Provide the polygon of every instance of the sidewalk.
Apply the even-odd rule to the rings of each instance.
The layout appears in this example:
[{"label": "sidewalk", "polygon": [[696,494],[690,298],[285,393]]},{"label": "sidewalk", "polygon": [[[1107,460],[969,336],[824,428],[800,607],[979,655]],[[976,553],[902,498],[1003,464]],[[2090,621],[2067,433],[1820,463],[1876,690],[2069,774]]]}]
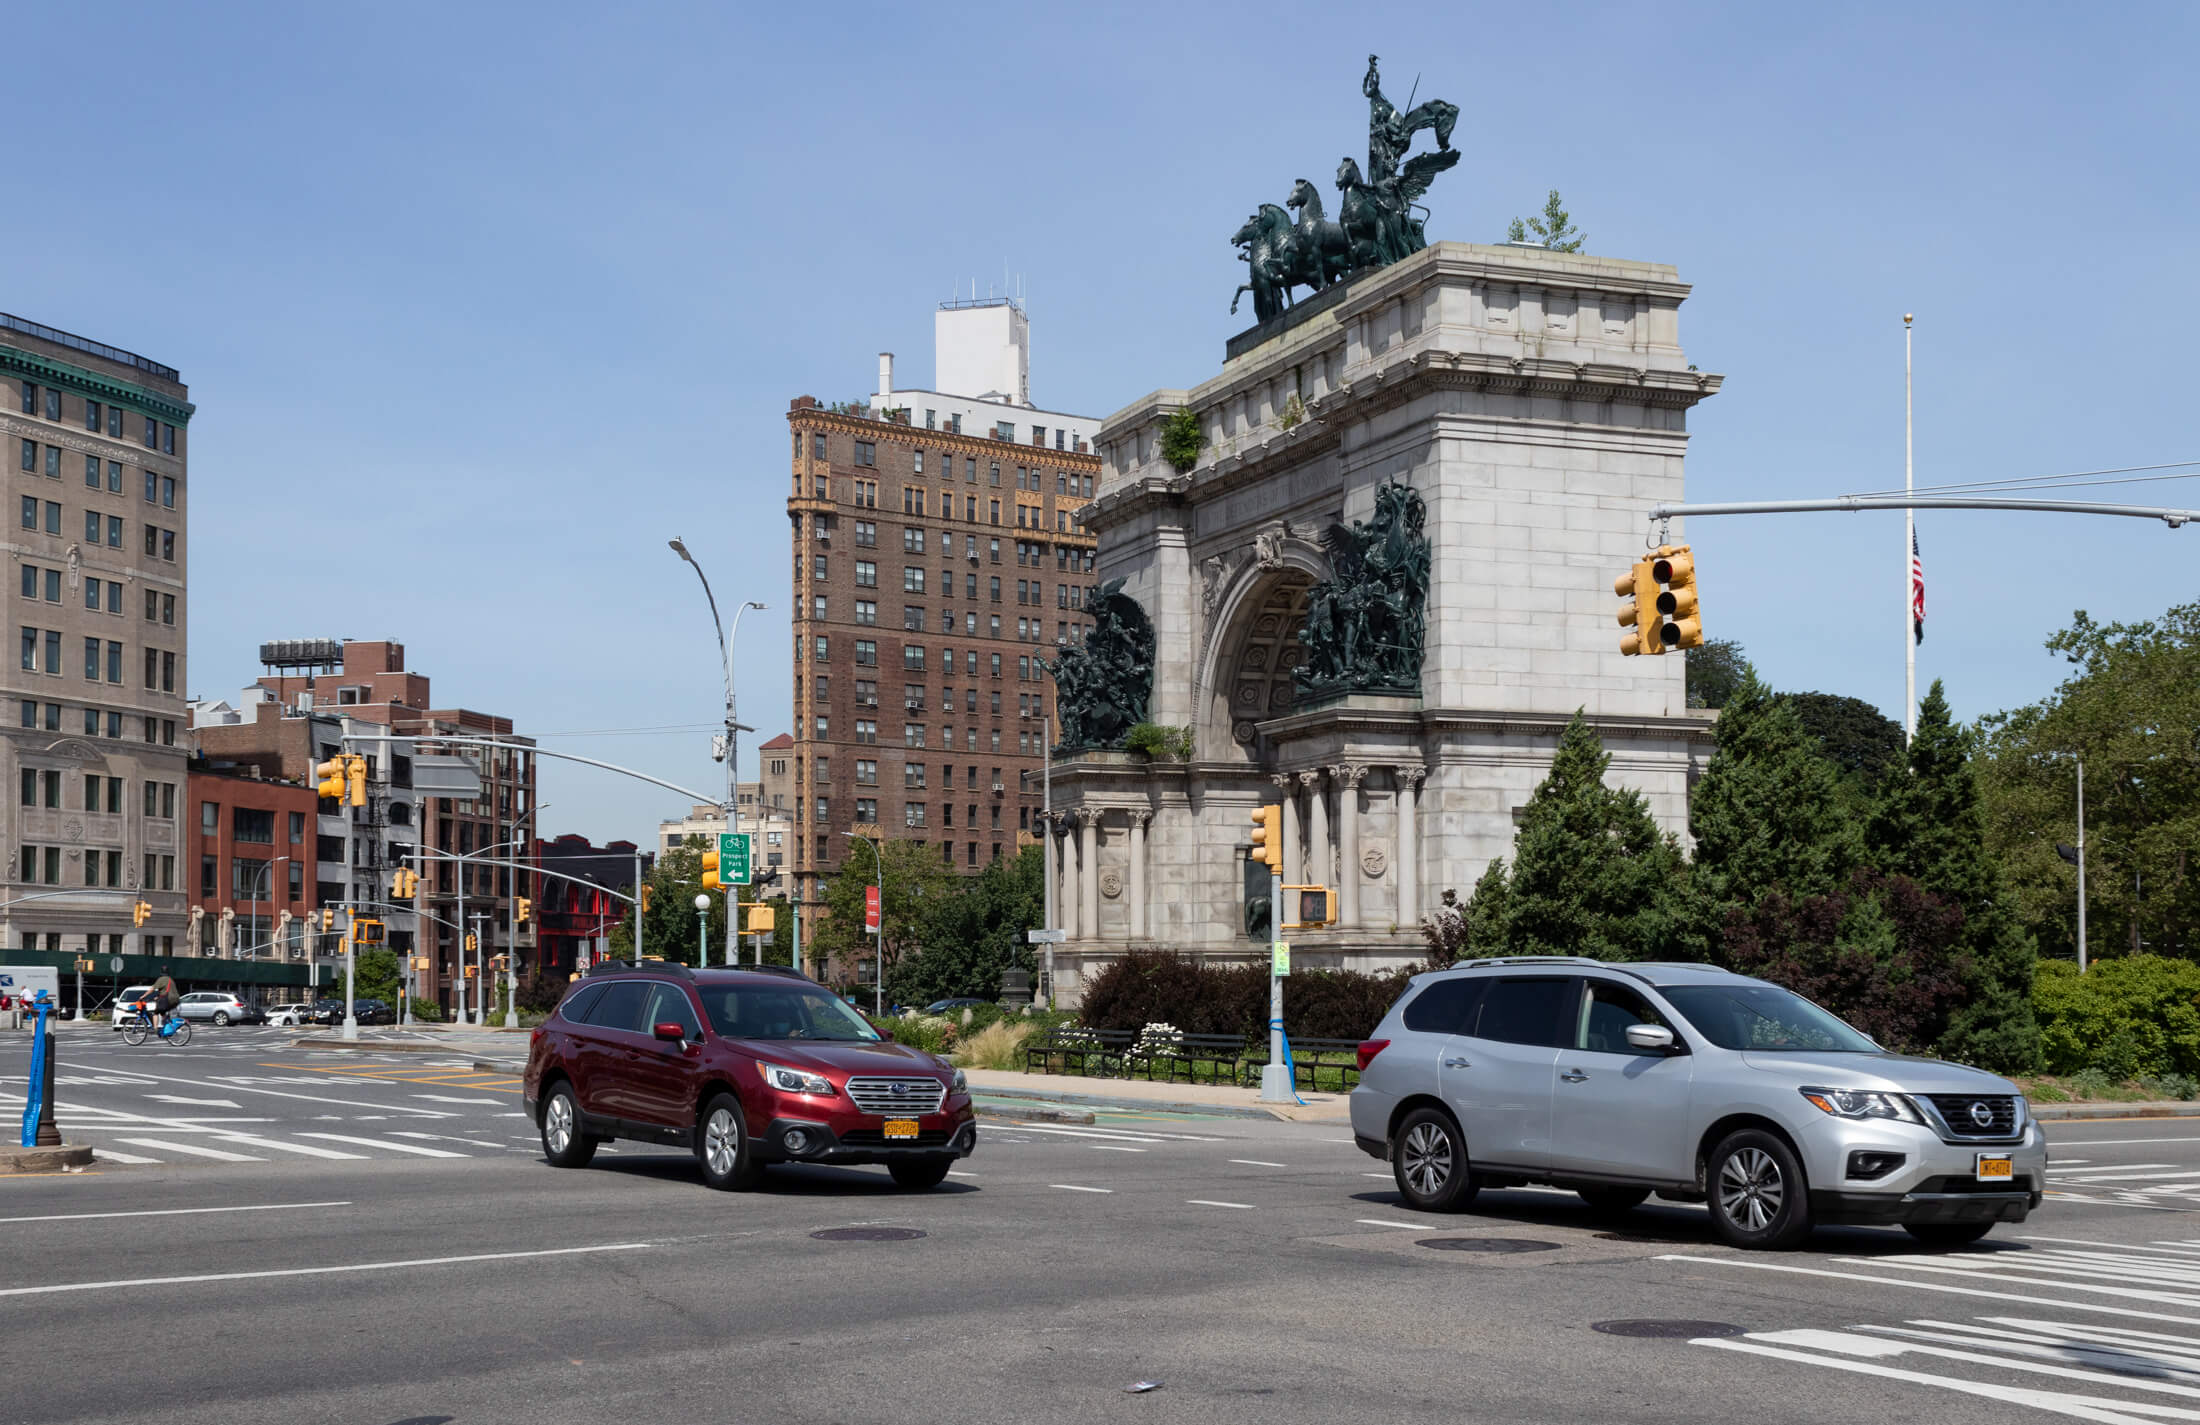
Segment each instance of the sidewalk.
[{"label": "sidewalk", "polygon": [[1145,1109],[1304,1122],[1349,1123],[1349,1107],[1345,1095],[1301,1093],[1304,1104],[1271,1105],[1259,1102],[1259,1089],[1007,1071],[972,1069],[964,1071],[972,1091],[991,1097],[1023,1099],[1088,1108]]}]

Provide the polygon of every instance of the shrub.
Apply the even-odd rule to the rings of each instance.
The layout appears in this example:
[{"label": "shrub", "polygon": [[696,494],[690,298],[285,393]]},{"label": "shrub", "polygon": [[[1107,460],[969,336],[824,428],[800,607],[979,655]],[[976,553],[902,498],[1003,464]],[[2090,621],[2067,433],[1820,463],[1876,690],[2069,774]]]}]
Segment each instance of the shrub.
[{"label": "shrub", "polygon": [[443,1016],[440,1005],[435,1000],[416,997],[408,1001],[408,1011],[414,1019],[421,1022],[436,1023],[442,1022]]},{"label": "shrub", "polygon": [[2072,1074],[2090,1068],[2113,1080],[2147,1076],[2200,1075],[2200,964],[2145,955],[2096,961],[2082,977],[2070,962],[2041,960],[2035,974],[2033,998],[2041,1029],[2044,1066],[2049,1073]]},{"label": "shrub", "polygon": [[[1169,951],[1133,951],[1106,967],[1086,988],[1081,1006],[1082,1023],[1095,1028],[1141,1031],[1150,1024],[1164,1024],[1183,1034],[1225,1034],[1256,1043],[1266,1036],[1268,1024],[1268,972],[1264,965],[1209,965]],[[1286,1031],[1296,1038],[1365,1039],[1401,993],[1413,969],[1376,976],[1352,971],[1307,971],[1289,976],[1284,994]]]},{"label": "shrub", "polygon": [[2087,1068],[2069,1076],[2067,1086],[2079,1099],[2100,1099],[2110,1097],[2116,1089],[2116,1079],[2098,1069]]},{"label": "shrub", "polygon": [[2140,1080],[2140,1086],[2150,1097],[2158,1099],[2188,1101],[2200,1095],[2200,1080],[2184,1074],[2174,1073],[2159,1077],[2148,1077]]},{"label": "shrub", "polygon": [[1124,749],[1157,760],[1188,760],[1193,752],[1194,737],[1192,728],[1142,722],[1133,726],[1125,736]]},{"label": "shrub", "polygon": [[959,1027],[945,1016],[926,1016],[912,1012],[901,1016],[870,1020],[882,1036],[895,1042],[945,1057],[950,1053],[959,1035]]},{"label": "shrub", "polygon": [[1196,465],[1201,450],[1208,442],[1197,413],[1186,407],[1174,413],[1163,425],[1161,440],[1161,455],[1180,474],[1188,472]]},{"label": "shrub", "polygon": [[1015,1021],[1002,1019],[994,1022],[964,1038],[956,1047],[951,1060],[958,1066],[968,1068],[1010,1070],[1021,1068],[1020,1051],[1024,1041],[1035,1031],[1031,1020]]}]

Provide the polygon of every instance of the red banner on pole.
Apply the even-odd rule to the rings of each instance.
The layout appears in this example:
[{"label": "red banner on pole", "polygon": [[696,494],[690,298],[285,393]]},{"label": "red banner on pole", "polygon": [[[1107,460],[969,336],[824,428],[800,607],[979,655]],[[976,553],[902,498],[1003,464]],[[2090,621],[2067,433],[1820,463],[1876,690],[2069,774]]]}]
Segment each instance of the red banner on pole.
[{"label": "red banner on pole", "polygon": [[875,885],[865,888],[865,933],[876,933],[880,926],[880,898],[879,887]]}]

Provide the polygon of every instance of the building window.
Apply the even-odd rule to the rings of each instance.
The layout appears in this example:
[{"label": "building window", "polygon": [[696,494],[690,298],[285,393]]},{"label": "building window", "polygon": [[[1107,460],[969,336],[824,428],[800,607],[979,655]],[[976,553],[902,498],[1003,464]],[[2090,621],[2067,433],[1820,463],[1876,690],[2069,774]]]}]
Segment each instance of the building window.
[{"label": "building window", "polygon": [[813,618],[822,622],[827,618],[828,602],[826,596],[822,595],[813,596]]},{"label": "building window", "polygon": [[921,528],[907,527],[903,529],[903,551],[908,554],[923,555],[926,551],[925,531]]},{"label": "building window", "polygon": [[910,748],[922,748],[926,747],[926,727],[921,724],[904,724],[904,746]]},{"label": "building window", "polygon": [[[171,509],[175,508],[176,480],[171,477],[162,477],[161,484],[162,498],[162,508]],[[119,466],[115,466],[117,483],[111,484],[111,488],[119,489]]]},{"label": "building window", "polygon": [[926,651],[922,645],[906,644],[903,649],[904,660],[903,664],[905,671],[926,671]]},{"label": "building window", "polygon": [[877,707],[877,681],[858,679],[854,685],[856,706]]},{"label": "building window", "polygon": [[877,725],[875,720],[857,719],[855,723],[855,739],[858,743],[875,744],[877,740]]},{"label": "building window", "polygon": [[855,565],[855,583],[858,587],[873,588],[877,587],[877,571],[875,561],[856,560]]},{"label": "building window", "polygon": [[813,639],[813,661],[820,663],[829,662],[829,636],[819,635]]},{"label": "building window", "polygon": [[855,763],[855,782],[860,785],[877,785],[877,762],[873,760],[858,759]]},{"label": "building window", "polygon": [[854,524],[854,542],[857,546],[873,547],[877,544],[876,531],[876,523],[872,521],[856,520]]},{"label": "building window", "polygon": [[854,450],[853,463],[858,466],[875,467],[875,442],[858,440],[853,442]]},{"label": "building window", "polygon": [[855,663],[859,666],[877,666],[877,644],[875,640],[857,639],[855,643]]},{"label": "building window", "polygon": [[856,798],[855,803],[855,822],[859,824],[875,824],[877,820],[877,803],[875,798]]},{"label": "building window", "polygon": [[815,460],[827,460],[827,437],[821,433],[813,434],[812,455]]},{"label": "building window", "polygon": [[829,556],[820,553],[813,556],[813,580],[823,581],[828,579],[828,562]]},{"label": "building window", "polygon": [[877,606],[875,601],[867,600],[856,600],[854,604],[854,622],[859,625],[875,625],[877,620]]},{"label": "building window", "polygon": [[904,593],[923,594],[926,590],[924,569],[916,566],[904,566]]}]

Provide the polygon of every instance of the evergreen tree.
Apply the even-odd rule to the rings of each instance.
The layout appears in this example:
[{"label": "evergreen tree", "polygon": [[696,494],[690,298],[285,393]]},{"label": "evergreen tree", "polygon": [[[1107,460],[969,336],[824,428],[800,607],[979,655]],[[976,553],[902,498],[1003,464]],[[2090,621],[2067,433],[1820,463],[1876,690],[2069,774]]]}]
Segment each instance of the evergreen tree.
[{"label": "evergreen tree", "polygon": [[1690,823],[1695,842],[1694,881],[1703,909],[1715,921],[1732,908],[1749,909],[1765,891],[1779,887],[1791,898],[1831,895],[1843,891],[1862,854],[1861,834],[1843,802],[1837,769],[1820,754],[1793,710],[1752,676],[1723,710],[1716,726],[1717,748],[1691,798]]},{"label": "evergreen tree", "polygon": [[1984,819],[1967,735],[1953,723],[1941,683],[1936,680],[1921,704],[1906,771],[1886,778],[1866,833],[1868,854],[1882,872],[1905,876],[1962,912],[1961,927],[1949,951],[1969,961],[1968,1002],[1953,1014],[1941,1051],[1953,1057],[2015,1072],[2033,1068],[2039,1055],[2039,1036],[2030,998],[2036,950],[1985,842]]},{"label": "evergreen tree", "polygon": [[1505,901],[1505,943],[1512,954],[1585,954],[1606,959],[1641,959],[1669,952],[1682,930],[1685,891],[1678,847],[1660,834],[1642,796],[1632,789],[1612,789],[1603,782],[1610,760],[1592,726],[1578,711],[1559,741],[1550,772],[1524,809]]},{"label": "evergreen tree", "polygon": [[1463,935],[1458,958],[1475,958],[1504,954],[1508,942],[1510,919],[1509,905],[1510,887],[1506,859],[1501,856],[1493,859],[1477,881],[1463,910]]}]

